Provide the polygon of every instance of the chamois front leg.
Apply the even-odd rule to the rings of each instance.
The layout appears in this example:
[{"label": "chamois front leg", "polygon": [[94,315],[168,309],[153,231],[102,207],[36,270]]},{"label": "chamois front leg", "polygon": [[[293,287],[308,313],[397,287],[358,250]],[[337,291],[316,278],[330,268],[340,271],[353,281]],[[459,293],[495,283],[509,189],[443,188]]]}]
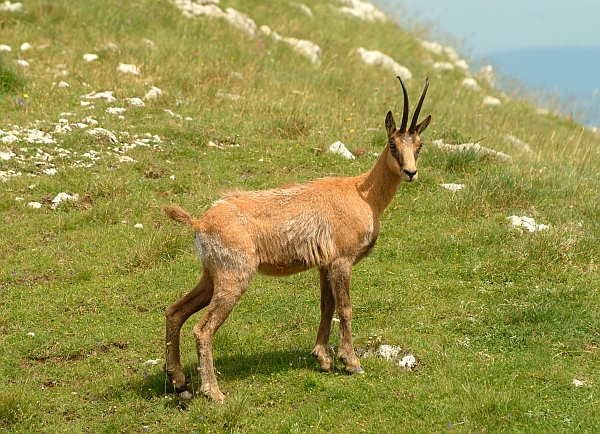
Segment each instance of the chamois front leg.
[{"label": "chamois front leg", "polygon": [[185,384],[185,377],[181,367],[180,356],[180,331],[181,327],[190,316],[208,305],[213,295],[213,284],[212,279],[209,274],[205,271],[199,283],[186,295],[166,309],[166,364],[165,369],[169,377],[169,381],[173,384],[176,389],[182,388]]},{"label": "chamois front leg", "polygon": [[352,309],[350,299],[350,278],[352,267],[352,262],[345,259],[337,259],[330,266],[328,275],[340,321],[340,343],[338,355],[344,364],[347,371],[354,374],[361,374],[365,372],[361,365],[359,360],[355,353],[353,345],[351,329]]},{"label": "chamois front leg", "polygon": [[311,354],[316,357],[322,371],[330,371],[333,366],[333,361],[328,349],[330,337],[332,319],[335,309],[335,301],[328,275],[328,271],[323,268],[320,269],[321,307],[321,318],[318,330],[316,344]]}]

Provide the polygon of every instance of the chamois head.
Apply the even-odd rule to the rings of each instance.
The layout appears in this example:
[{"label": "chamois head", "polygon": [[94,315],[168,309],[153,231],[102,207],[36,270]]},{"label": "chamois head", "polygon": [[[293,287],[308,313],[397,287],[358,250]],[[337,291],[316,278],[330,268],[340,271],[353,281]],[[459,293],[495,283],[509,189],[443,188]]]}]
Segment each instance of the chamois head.
[{"label": "chamois head", "polygon": [[387,161],[388,166],[392,172],[400,176],[402,180],[410,182],[416,180],[418,176],[417,169],[417,162],[420,150],[422,145],[420,135],[428,126],[431,120],[431,115],[428,115],[421,123],[417,124],[419,115],[429,84],[429,80],[427,77],[425,86],[414,113],[410,126],[407,131],[407,126],[409,105],[407,91],[404,84],[399,76],[398,77],[403,90],[404,102],[403,114],[401,127],[397,130],[395,121],[391,111],[387,113],[385,123],[388,139],[389,151]]}]

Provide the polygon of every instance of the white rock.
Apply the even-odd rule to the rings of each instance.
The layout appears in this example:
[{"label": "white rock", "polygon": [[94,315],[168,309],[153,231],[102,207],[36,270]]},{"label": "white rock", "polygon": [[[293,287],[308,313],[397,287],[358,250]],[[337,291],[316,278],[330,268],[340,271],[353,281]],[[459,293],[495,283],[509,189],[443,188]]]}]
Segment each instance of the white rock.
[{"label": "white rock", "polygon": [[17,59],[16,62],[21,66],[25,67],[29,67],[30,65],[28,61],[21,59]]},{"label": "white rock", "polygon": [[[85,118],[84,117],[83,121],[91,125],[97,125],[98,123],[98,122],[93,116],[89,116]],[[82,127],[85,128],[85,127],[86,126]]]},{"label": "white rock", "polygon": [[25,42],[20,46],[20,50],[23,51],[27,51],[32,49],[33,47],[32,45],[27,42]]},{"label": "white rock", "polygon": [[51,144],[56,143],[56,139],[55,141],[50,134],[44,131],[35,129],[25,129],[26,135],[24,138],[25,141],[30,143],[47,144]]},{"label": "white rock", "polygon": [[144,100],[155,99],[161,96],[162,96],[163,92],[162,90],[156,87],[152,87],[146,94],[143,98]]},{"label": "white rock", "polygon": [[463,189],[464,189],[465,185],[464,184],[460,184],[448,183],[446,184],[440,184],[440,186],[444,188],[453,192],[459,191]]},{"label": "white rock", "polygon": [[344,13],[348,14],[365,21],[373,22],[377,21],[384,22],[388,21],[386,15],[375,7],[372,3],[358,0],[340,0],[346,6],[339,7],[338,10]]},{"label": "white rock", "polygon": [[15,201],[24,201],[24,198],[20,197],[15,197]]},{"label": "white rock", "polygon": [[69,88],[70,86],[67,82],[61,81],[60,81],[57,86],[61,88]]},{"label": "white rock", "polygon": [[469,66],[465,59],[459,59],[454,62],[454,64],[455,66],[461,69],[465,70],[469,70]]},{"label": "white rock", "polygon": [[[259,30],[267,36],[272,36],[273,32],[274,33],[268,25],[261,25]],[[282,38],[279,36],[278,34],[279,38]]]},{"label": "white rock", "polygon": [[349,159],[355,159],[355,157],[345,146],[341,141],[335,141],[328,149],[329,152],[338,154],[343,156],[344,158]]},{"label": "white rock", "polygon": [[481,68],[477,74],[477,76],[481,79],[485,81],[492,87],[494,86],[495,82],[495,73],[492,66],[491,65],[487,65],[482,67]]},{"label": "white rock", "polygon": [[399,355],[402,350],[400,346],[394,346],[383,344],[378,347],[374,353],[375,356],[388,360],[394,359]]},{"label": "white rock", "polygon": [[118,143],[118,141],[114,133],[106,129],[98,127],[95,127],[95,128],[87,130],[86,131],[88,134],[93,135],[99,135],[97,134],[108,136],[110,140],[114,143]]},{"label": "white rock", "polygon": [[394,74],[399,76],[406,81],[412,79],[412,73],[405,67],[399,64],[389,56],[376,50],[369,51],[361,47],[356,50],[365,64],[370,65],[379,66],[391,70]]},{"label": "white rock", "polygon": [[311,18],[313,18],[313,14],[311,8],[306,5],[299,3],[291,2],[290,5],[291,7],[296,8],[303,12],[303,13]]},{"label": "white rock", "polygon": [[454,64],[453,64],[449,62],[436,62],[433,64],[433,68],[439,71],[447,71],[454,70],[455,67]]},{"label": "white rock", "polygon": [[77,201],[79,200],[79,196],[78,194],[70,195],[68,193],[62,192],[55,196],[51,203],[51,209],[56,209],[60,204],[61,203],[65,201]]},{"label": "white rock", "polygon": [[524,216],[517,216],[513,215],[506,218],[510,220],[513,227],[521,228],[525,228],[530,233],[543,230],[549,229],[549,226],[544,224],[536,224],[535,220],[532,218]]},{"label": "white rock", "polygon": [[207,17],[216,18],[221,17],[225,14],[217,5],[219,2],[215,0],[202,0],[194,2],[190,0],[172,0],[172,2],[178,9],[182,10],[183,14],[188,17],[207,16]]},{"label": "white rock", "polygon": [[9,170],[7,171],[0,171],[0,179],[2,182],[6,182],[10,179],[15,177],[22,176],[22,172],[16,172],[13,170]]},{"label": "white rock", "polygon": [[143,37],[142,42],[146,44],[146,46],[152,50],[157,50],[158,48],[156,44],[151,40]]},{"label": "white rock", "polygon": [[443,46],[440,44],[436,42],[424,41],[420,41],[421,46],[426,50],[432,53],[437,55],[441,55],[443,52]]},{"label": "white rock", "polygon": [[572,384],[576,387],[581,387],[585,385],[586,384],[582,381],[577,379],[573,379]]},{"label": "white rock", "polygon": [[87,62],[91,62],[96,60],[100,58],[99,57],[97,54],[95,54],[88,53],[83,55],[83,59]]},{"label": "white rock", "polygon": [[[143,228],[143,224],[139,223],[138,223],[134,225],[134,228],[138,228],[139,229]],[[150,360],[146,363],[151,362]],[[156,362],[152,363],[155,364],[156,364]],[[158,358],[157,360],[159,360]]]},{"label": "white rock", "polygon": [[252,37],[256,37],[258,33],[256,23],[247,15],[236,10],[231,8],[227,8],[226,13],[223,17],[234,27]]},{"label": "white rock", "polygon": [[458,60],[459,60],[459,56],[455,49],[454,48],[450,46],[447,46],[443,48],[444,53],[448,58],[450,61],[454,62]]},{"label": "white rock", "polygon": [[5,160],[5,161],[9,160],[16,155],[11,151],[9,150],[7,151],[0,151],[0,160]]},{"label": "white rock", "polygon": [[103,91],[101,92],[92,92],[88,94],[81,97],[81,98],[90,99],[106,99],[106,101],[110,103],[116,101],[116,99],[113,95],[113,91]]},{"label": "white rock", "polygon": [[[230,93],[226,93],[219,91],[217,91],[216,96],[217,98],[235,101],[242,99],[243,97],[239,95]],[[171,112],[172,117],[174,114]]]},{"label": "white rock", "polygon": [[483,105],[492,107],[496,107],[501,105],[501,103],[500,99],[490,96],[485,96],[482,102]]},{"label": "white rock", "polygon": [[21,139],[15,135],[11,133],[9,133],[9,134],[3,137],[0,140],[4,143],[10,144],[14,142],[20,141]]},{"label": "white rock", "polygon": [[182,119],[182,116],[178,114],[176,114],[172,111],[169,109],[165,109],[164,111],[171,116],[175,117],[179,119]]},{"label": "white rock", "polygon": [[294,50],[308,58],[313,64],[321,64],[322,51],[320,47],[314,43],[307,40],[294,38],[290,37],[291,38],[283,38],[283,42],[291,46]]},{"label": "white rock", "polygon": [[145,105],[145,104],[142,99],[137,97],[132,97],[134,98],[125,98],[126,101],[130,104],[136,107],[144,107]]},{"label": "white rock", "polygon": [[112,42],[110,42],[103,48],[106,50],[112,51],[114,52],[118,50],[118,45]]},{"label": "white rock", "polygon": [[120,114],[126,111],[127,110],[126,108],[116,107],[108,107],[106,111],[110,114]]},{"label": "white rock", "polygon": [[56,175],[57,171],[55,168],[50,168],[43,170],[43,173],[47,175],[52,176]]},{"label": "white rock", "polygon": [[141,71],[136,65],[130,64],[119,63],[118,67],[116,68],[118,72],[124,73],[127,74],[131,74],[137,76],[141,75]]},{"label": "white rock", "polygon": [[534,153],[533,152],[530,146],[526,143],[514,136],[509,134],[504,134],[504,138],[517,148],[519,151],[524,152],[530,154]]},{"label": "white rock", "polygon": [[285,43],[291,46],[294,50],[308,58],[313,64],[321,64],[322,51],[319,46],[310,41],[291,37],[287,38],[283,37],[276,32],[271,30],[269,26],[265,25],[260,27],[260,31],[271,38],[276,41]]},{"label": "white rock", "polygon": [[189,400],[193,398],[193,394],[192,393],[188,391],[184,391],[179,394],[180,398],[184,400]]},{"label": "white rock", "polygon": [[449,144],[445,143],[440,139],[430,142],[433,146],[453,152],[465,152],[472,151],[483,154],[491,156],[501,161],[508,162],[512,162],[512,158],[511,156],[498,151],[483,147],[476,143],[467,143],[456,145]]},{"label": "white rock", "polygon": [[[157,365],[158,363],[161,359],[159,358],[155,359],[149,359],[143,364]],[[137,225],[133,226],[136,227],[137,227]]]},{"label": "white rock", "polygon": [[0,52],[8,52],[12,51],[12,49],[9,45],[1,44],[0,45]]},{"label": "white rock", "polygon": [[249,16],[234,9],[228,7],[225,12],[213,2],[201,1],[200,3],[187,0],[174,0],[173,3],[176,7],[183,11],[184,15],[188,17],[192,17],[205,16],[211,18],[222,18],[229,22],[230,25],[252,37],[257,36],[257,27],[255,22]]},{"label": "white rock", "polygon": [[119,157],[119,162],[132,163],[136,162],[137,161],[132,158],[128,156],[124,155]]},{"label": "white rock", "polygon": [[415,355],[409,354],[405,355],[399,363],[399,367],[406,370],[413,370],[416,365],[416,360],[414,356]]},{"label": "white rock", "polygon": [[477,92],[481,90],[481,88],[475,79],[471,77],[467,77],[463,79],[461,83],[464,88]]},{"label": "white rock", "polygon": [[11,2],[7,0],[0,4],[0,11],[17,12],[19,12],[23,10],[23,5],[21,2],[11,3]]},{"label": "white rock", "polygon": [[38,209],[42,207],[42,204],[38,202],[30,202],[26,205],[31,208]]}]

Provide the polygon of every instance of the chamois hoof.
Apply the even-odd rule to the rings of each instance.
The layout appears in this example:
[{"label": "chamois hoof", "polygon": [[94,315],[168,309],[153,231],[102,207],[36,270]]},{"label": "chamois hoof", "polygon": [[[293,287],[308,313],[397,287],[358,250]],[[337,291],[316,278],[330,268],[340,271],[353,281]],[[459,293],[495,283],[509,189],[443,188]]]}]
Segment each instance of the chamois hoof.
[{"label": "chamois hoof", "polygon": [[169,382],[174,388],[177,393],[183,392],[188,390],[185,380],[185,375],[182,373],[169,372],[169,370],[165,369]]},{"label": "chamois hoof", "polygon": [[315,348],[311,353],[317,360],[319,364],[319,370],[322,372],[331,372],[335,367],[333,363],[333,360],[327,351],[320,348]]},{"label": "chamois hoof", "polygon": [[351,374],[365,374],[365,370],[360,366],[357,368],[347,369],[347,373],[348,372]]},{"label": "chamois hoof", "polygon": [[212,401],[219,404],[225,404],[226,400],[225,395],[219,391],[212,391],[208,392],[203,392],[204,396],[211,401]]}]

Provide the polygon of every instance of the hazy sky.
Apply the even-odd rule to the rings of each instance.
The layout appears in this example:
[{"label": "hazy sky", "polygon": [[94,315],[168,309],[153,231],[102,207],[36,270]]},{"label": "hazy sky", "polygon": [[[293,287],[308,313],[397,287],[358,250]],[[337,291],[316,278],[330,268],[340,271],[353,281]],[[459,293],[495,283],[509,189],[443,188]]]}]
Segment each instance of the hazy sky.
[{"label": "hazy sky", "polygon": [[370,0],[378,7],[393,14],[397,4],[404,5],[405,17],[413,16],[420,20],[435,21],[442,28],[459,39],[464,39],[468,47],[472,48],[476,55],[483,56],[493,52],[525,48],[580,46],[588,47],[600,45],[600,0]]}]

